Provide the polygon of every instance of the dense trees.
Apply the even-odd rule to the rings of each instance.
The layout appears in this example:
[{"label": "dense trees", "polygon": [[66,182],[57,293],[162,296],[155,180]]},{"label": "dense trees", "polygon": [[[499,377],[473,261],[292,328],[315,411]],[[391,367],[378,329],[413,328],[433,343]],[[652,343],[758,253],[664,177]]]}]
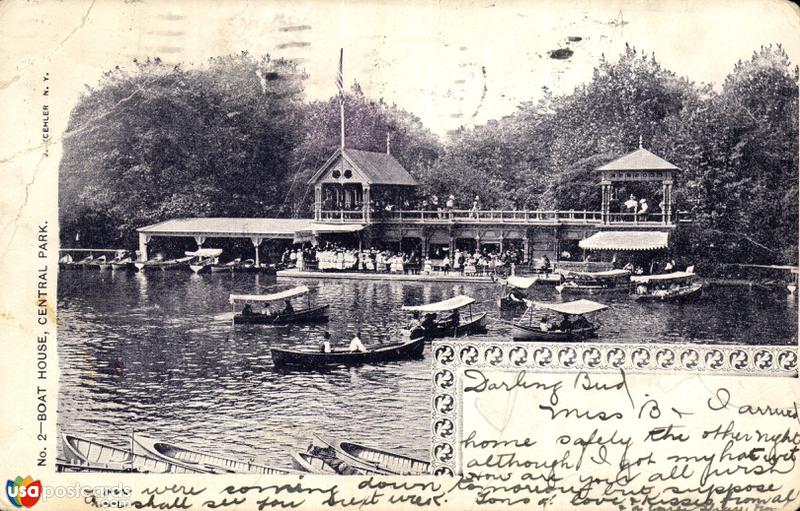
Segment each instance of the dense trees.
[{"label": "dense trees", "polygon": [[[453,134],[442,144],[414,115],[384,101],[367,98],[357,84],[345,95],[347,146],[383,152],[390,133],[392,152],[422,183],[421,194],[457,195],[458,205],[468,207],[476,194],[486,208],[599,209],[597,167],[636,148],[641,136],[644,146],[682,168],[675,190],[679,208],[693,212],[694,228],[677,237],[688,256],[725,261],[791,262],[797,260],[798,185],[798,73],[780,46],[759,48],[749,60],[738,63],[719,90],[695,84],[663,68],[654,57],[629,47],[617,60],[601,59],[590,81],[565,96],[546,93],[541,101],[522,103],[513,115]],[[213,59],[203,68],[184,69],[149,61],[109,72],[98,87],[87,90],[72,114],[60,173],[60,201],[62,240],[70,243],[79,232],[82,245],[130,242],[135,227],[178,216],[295,216],[308,214],[311,197],[305,182],[339,145],[339,97],[308,103],[303,98],[303,72],[288,62],[244,54]]]}]

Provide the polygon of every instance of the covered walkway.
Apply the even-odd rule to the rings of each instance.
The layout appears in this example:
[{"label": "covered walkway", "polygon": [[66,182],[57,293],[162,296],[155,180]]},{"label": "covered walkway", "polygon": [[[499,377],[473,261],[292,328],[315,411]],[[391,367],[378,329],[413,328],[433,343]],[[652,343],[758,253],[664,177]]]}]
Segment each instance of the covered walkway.
[{"label": "covered walkway", "polygon": [[169,220],[137,229],[139,240],[139,256],[143,261],[148,258],[147,247],[153,237],[193,237],[199,249],[210,238],[249,238],[254,246],[256,264],[260,264],[258,247],[267,239],[283,239],[299,241],[310,241],[321,234],[352,233],[361,231],[365,225],[357,224],[336,225],[320,223],[310,219],[243,218],[219,217],[215,218],[182,218]]}]

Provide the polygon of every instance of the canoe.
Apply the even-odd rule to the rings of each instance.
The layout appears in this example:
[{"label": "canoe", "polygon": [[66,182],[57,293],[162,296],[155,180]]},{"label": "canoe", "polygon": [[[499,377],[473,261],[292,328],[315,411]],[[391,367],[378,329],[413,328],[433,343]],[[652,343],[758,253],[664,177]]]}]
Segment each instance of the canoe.
[{"label": "canoe", "polygon": [[699,282],[695,282],[688,286],[684,286],[678,289],[672,290],[663,290],[660,292],[656,291],[645,294],[635,294],[633,298],[637,301],[681,301],[701,298],[703,291],[703,284]]},{"label": "canoe", "polygon": [[305,351],[276,348],[270,348],[274,366],[299,366],[309,368],[317,368],[332,365],[351,365],[367,363],[376,363],[421,358],[424,350],[425,338],[417,338],[403,343],[399,342],[381,345],[376,348],[371,348],[364,352],[352,351],[348,349],[335,349],[330,352],[316,351]]},{"label": "canoe", "polygon": [[529,325],[523,325],[516,323],[512,325],[512,339],[522,341],[553,341],[557,342],[574,341],[579,341],[595,337],[598,327],[594,326],[566,331],[551,330],[549,331],[542,331],[538,324]]},{"label": "canoe", "polygon": [[143,455],[135,454],[128,450],[115,447],[106,444],[67,434],[62,434],[62,439],[65,462],[70,465],[79,465],[89,471],[110,472],[142,472],[165,473],[201,473],[201,471],[183,468]]},{"label": "canoe", "polygon": [[329,453],[323,453],[325,449],[314,448],[314,452],[301,452],[291,453],[293,465],[296,469],[313,474],[340,475],[363,475],[376,473],[362,467],[353,466],[335,456],[335,452],[332,448]]},{"label": "canoe", "polygon": [[139,435],[134,435],[133,442],[134,453],[154,458],[159,461],[199,473],[212,473],[216,474],[231,473],[258,474],[267,474],[271,475],[290,474],[295,472],[289,469],[277,468],[249,462],[235,460],[185,448]]},{"label": "canoe", "polygon": [[351,462],[355,465],[365,465],[387,474],[396,475],[421,475],[430,473],[430,462],[391,451],[366,446],[354,442],[340,441],[330,441],[317,436],[321,442],[331,447],[336,451],[339,458],[346,462]]},{"label": "canoe", "polygon": [[260,313],[252,313],[248,315],[244,315],[240,313],[234,315],[233,320],[234,324],[280,324],[304,322],[319,322],[328,320],[327,313],[329,308],[329,304],[308,308],[295,310],[291,313],[287,314],[282,313],[277,315],[273,315]]},{"label": "canoe", "polygon": [[465,336],[480,333],[485,333],[486,329],[486,319],[487,313],[481,313],[468,320],[462,318],[458,326],[454,327],[442,327],[439,323],[432,329],[428,330],[420,328],[411,331],[411,338],[422,336],[427,339]]}]

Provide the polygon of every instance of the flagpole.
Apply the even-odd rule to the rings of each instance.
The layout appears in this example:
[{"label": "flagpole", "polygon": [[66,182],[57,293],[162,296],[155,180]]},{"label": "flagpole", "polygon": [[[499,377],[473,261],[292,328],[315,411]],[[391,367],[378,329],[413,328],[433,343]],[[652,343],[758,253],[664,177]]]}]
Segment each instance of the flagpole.
[{"label": "flagpole", "polygon": [[341,149],[343,150],[345,147],[345,143],[344,110],[344,98],[343,95],[340,99],[340,127]]},{"label": "flagpole", "polygon": [[344,102],[345,98],[344,89],[343,62],[343,47],[340,50],[340,57],[338,74],[337,79],[337,83],[339,87],[340,105],[340,141],[341,149],[344,150],[345,146],[345,129],[344,106]]}]

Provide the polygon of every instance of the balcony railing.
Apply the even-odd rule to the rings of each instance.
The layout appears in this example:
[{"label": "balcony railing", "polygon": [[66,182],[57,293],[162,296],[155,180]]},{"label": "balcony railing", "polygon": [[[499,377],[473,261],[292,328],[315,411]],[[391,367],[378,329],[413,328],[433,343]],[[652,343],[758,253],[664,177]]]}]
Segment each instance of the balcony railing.
[{"label": "balcony railing", "polygon": [[[371,211],[369,221],[373,223],[432,224],[446,224],[450,223],[471,224],[479,223],[499,224],[548,225],[575,224],[600,225],[608,224],[629,225],[673,225],[680,222],[690,222],[691,218],[688,212],[673,212],[668,219],[665,213],[653,213],[644,215],[631,213],[608,213],[605,217],[601,211],[572,210],[553,211],[535,210],[443,210],[439,211],[419,210],[396,210],[392,211]],[[363,223],[367,221],[362,210],[321,210],[318,215],[318,220],[323,222],[346,223]]]}]

